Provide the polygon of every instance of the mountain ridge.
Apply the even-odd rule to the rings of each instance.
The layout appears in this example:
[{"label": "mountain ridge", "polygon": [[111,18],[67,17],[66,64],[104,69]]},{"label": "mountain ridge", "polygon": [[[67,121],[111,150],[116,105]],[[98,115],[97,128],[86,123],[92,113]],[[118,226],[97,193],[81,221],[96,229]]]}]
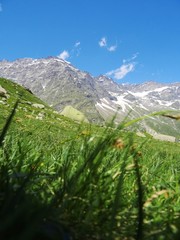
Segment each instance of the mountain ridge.
[{"label": "mountain ridge", "polygon": [[[179,82],[168,84],[151,81],[140,84],[118,84],[106,76],[102,75],[94,77],[87,72],[80,70],[69,63],[57,57],[46,57],[48,58],[32,59],[33,58],[18,59],[14,61],[0,61],[0,77],[8,78],[31,90],[34,94],[54,108],[59,112],[63,111],[64,107],[70,105],[80,111],[83,112],[90,122],[101,123],[104,121],[109,121],[116,114],[115,124],[117,124],[123,120],[128,114],[131,119],[133,119],[152,112],[164,110],[178,111],[180,108],[180,84]],[[165,134],[167,129],[168,134],[178,137],[178,132],[180,128],[179,123],[169,119],[158,119],[149,119],[149,120],[140,124],[140,130],[150,132],[149,129],[154,130],[162,134]],[[156,129],[158,124],[162,126],[162,129]]]}]

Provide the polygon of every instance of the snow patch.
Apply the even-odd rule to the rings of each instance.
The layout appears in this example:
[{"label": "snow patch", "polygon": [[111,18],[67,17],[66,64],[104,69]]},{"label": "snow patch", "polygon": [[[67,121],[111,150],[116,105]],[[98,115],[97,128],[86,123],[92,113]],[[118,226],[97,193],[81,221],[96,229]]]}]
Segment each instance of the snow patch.
[{"label": "snow patch", "polygon": [[145,111],[149,111],[149,109],[148,109],[143,105],[139,103],[138,106],[141,108],[147,110]]},{"label": "snow patch", "polygon": [[163,87],[157,88],[151,91],[136,92],[128,91],[128,92],[136,97],[143,98],[149,94],[150,93],[155,92],[159,92],[159,93],[169,88],[170,87],[167,86]]},{"label": "snow patch", "polygon": [[99,100],[101,100],[101,103],[97,103],[96,106],[98,106],[104,109],[108,109],[112,111],[117,111],[117,109],[115,109],[112,107],[111,107],[109,102],[104,98]]}]

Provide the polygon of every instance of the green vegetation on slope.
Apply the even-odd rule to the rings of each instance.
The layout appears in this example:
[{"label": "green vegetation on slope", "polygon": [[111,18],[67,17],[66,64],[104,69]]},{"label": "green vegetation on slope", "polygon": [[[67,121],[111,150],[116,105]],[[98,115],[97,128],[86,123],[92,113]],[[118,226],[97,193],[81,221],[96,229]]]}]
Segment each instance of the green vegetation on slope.
[{"label": "green vegetation on slope", "polygon": [[[156,141],[150,138],[139,138],[133,134],[124,132],[121,125],[118,129],[114,130],[109,127],[105,128],[100,128],[86,124],[78,124],[53,112],[51,108],[39,109],[29,104],[24,105],[24,101],[44,104],[27,93],[26,98],[21,98],[11,123],[9,119],[9,128],[1,142],[0,155],[0,235],[1,239],[35,239],[99,239],[106,240],[134,239],[138,240],[145,239],[178,239],[178,226],[180,219],[180,191],[179,187],[180,175],[180,151],[179,144]],[[11,112],[17,98],[15,94],[13,101],[10,96],[7,100],[9,106],[3,105],[1,109],[6,116],[2,115],[1,130]],[[8,94],[14,93],[14,88],[8,90]],[[29,101],[29,97],[34,98]]]},{"label": "green vegetation on slope", "polygon": [[[61,115],[55,111],[31,93],[19,85],[9,80],[4,79],[0,79],[0,84],[7,92],[7,98],[0,96],[0,128],[2,128],[6,121],[17,99],[19,99],[19,103],[16,112],[11,128],[14,129],[16,128],[22,132],[26,132],[33,133],[33,135],[36,135],[39,140],[49,137],[47,133],[52,133],[52,137],[55,141],[56,137],[60,132],[62,141],[70,139],[77,134],[78,129],[80,131],[80,124],[77,123],[66,117]],[[85,123],[84,125],[85,129],[86,127]],[[59,136],[58,139],[59,142]]]}]

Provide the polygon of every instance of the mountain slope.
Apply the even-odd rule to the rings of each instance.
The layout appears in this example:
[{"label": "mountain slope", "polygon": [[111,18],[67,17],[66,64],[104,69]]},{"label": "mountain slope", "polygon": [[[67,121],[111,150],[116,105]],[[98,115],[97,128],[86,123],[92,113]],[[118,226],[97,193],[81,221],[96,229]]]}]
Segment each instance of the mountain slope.
[{"label": "mountain slope", "polygon": [[92,120],[98,121],[102,120],[96,109],[93,107],[98,99],[98,94],[95,88],[95,81],[88,73],[80,71],[68,63],[58,58],[50,58],[44,59],[20,59],[13,62],[3,61],[0,64],[0,76],[6,78],[11,79],[20,84],[30,89],[33,93],[53,107],[58,111],[62,111],[66,105],[71,105],[79,110],[84,112],[86,116]]},{"label": "mountain slope", "polygon": [[[19,103],[17,109],[11,125],[11,132],[16,130],[19,132],[25,133],[28,135],[32,134],[36,136],[39,141],[39,145],[44,139],[48,138],[47,132],[50,132],[52,136],[52,140],[50,139],[47,141],[53,142],[57,140],[59,144],[59,138],[63,141],[71,138],[77,136],[77,132],[81,128],[87,128],[86,124],[80,124],[66,117],[61,115],[56,111],[50,107],[45,103],[27,90],[21,86],[9,80],[4,79],[0,78],[0,131],[1,131],[7,120],[17,100],[19,99]],[[6,94],[1,94],[3,91]]]},{"label": "mountain slope", "polygon": [[[116,84],[113,80],[102,75],[96,78],[92,77],[89,73],[81,71],[76,68],[69,63],[56,57],[48,57],[50,58],[34,59],[20,59],[12,62],[6,61],[0,61],[0,76],[8,78],[30,89],[34,94],[60,112],[67,106],[70,105],[75,108],[84,113],[86,117],[89,121],[98,123],[104,121],[110,121],[116,113],[115,123],[117,124],[123,120],[127,115],[131,119],[139,117],[152,112],[166,110],[179,111],[180,107],[180,83],[168,84],[162,84],[154,82],[148,82],[141,84]],[[167,135],[171,135],[177,138],[180,138],[180,123],[171,119],[160,117],[158,118],[150,118],[146,121],[142,121],[138,126],[140,131],[145,131],[155,136],[159,133]]]},{"label": "mountain slope", "polygon": [[[161,84],[154,82],[147,82],[147,83],[135,85],[121,85],[120,91],[112,91],[108,92],[114,97],[113,101],[106,98],[102,98],[96,105],[96,107],[104,119],[111,119],[116,113],[116,117],[115,121],[117,124],[124,119],[127,115],[131,118],[137,118],[142,116],[153,112],[164,111],[171,111],[176,112],[176,114],[180,113],[180,83],[168,84]],[[169,119],[162,117],[152,117],[148,119],[140,122],[138,125],[139,130],[147,132],[157,138],[162,139],[163,137],[162,135],[158,135],[158,133],[166,135],[171,135],[179,139],[180,137],[180,122]],[[168,139],[165,135],[163,139]]]}]

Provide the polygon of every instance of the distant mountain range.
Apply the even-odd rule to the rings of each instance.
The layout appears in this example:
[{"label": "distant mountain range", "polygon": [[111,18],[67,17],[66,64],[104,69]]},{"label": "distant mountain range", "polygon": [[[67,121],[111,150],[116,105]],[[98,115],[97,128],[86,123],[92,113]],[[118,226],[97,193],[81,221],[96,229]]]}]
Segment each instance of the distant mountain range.
[{"label": "distant mountain range", "polygon": [[[93,77],[87,72],[81,71],[65,61],[56,57],[47,57],[49,58],[35,59],[28,58],[20,59],[11,62],[4,60],[0,62],[0,77],[10,79],[31,90],[38,97],[60,112],[67,106],[71,106],[84,113],[87,119],[91,122],[100,123],[104,121],[110,121],[116,113],[116,117],[114,121],[117,124],[127,117],[131,119],[139,117],[152,112],[165,110],[180,111],[180,83],[164,84],[153,82],[146,82],[142,84],[117,84],[111,79],[105,76]],[[171,119],[160,117],[153,117],[141,122],[138,126],[139,131],[144,132],[144,131],[157,137],[163,136],[168,135],[180,138],[180,123]]]}]

